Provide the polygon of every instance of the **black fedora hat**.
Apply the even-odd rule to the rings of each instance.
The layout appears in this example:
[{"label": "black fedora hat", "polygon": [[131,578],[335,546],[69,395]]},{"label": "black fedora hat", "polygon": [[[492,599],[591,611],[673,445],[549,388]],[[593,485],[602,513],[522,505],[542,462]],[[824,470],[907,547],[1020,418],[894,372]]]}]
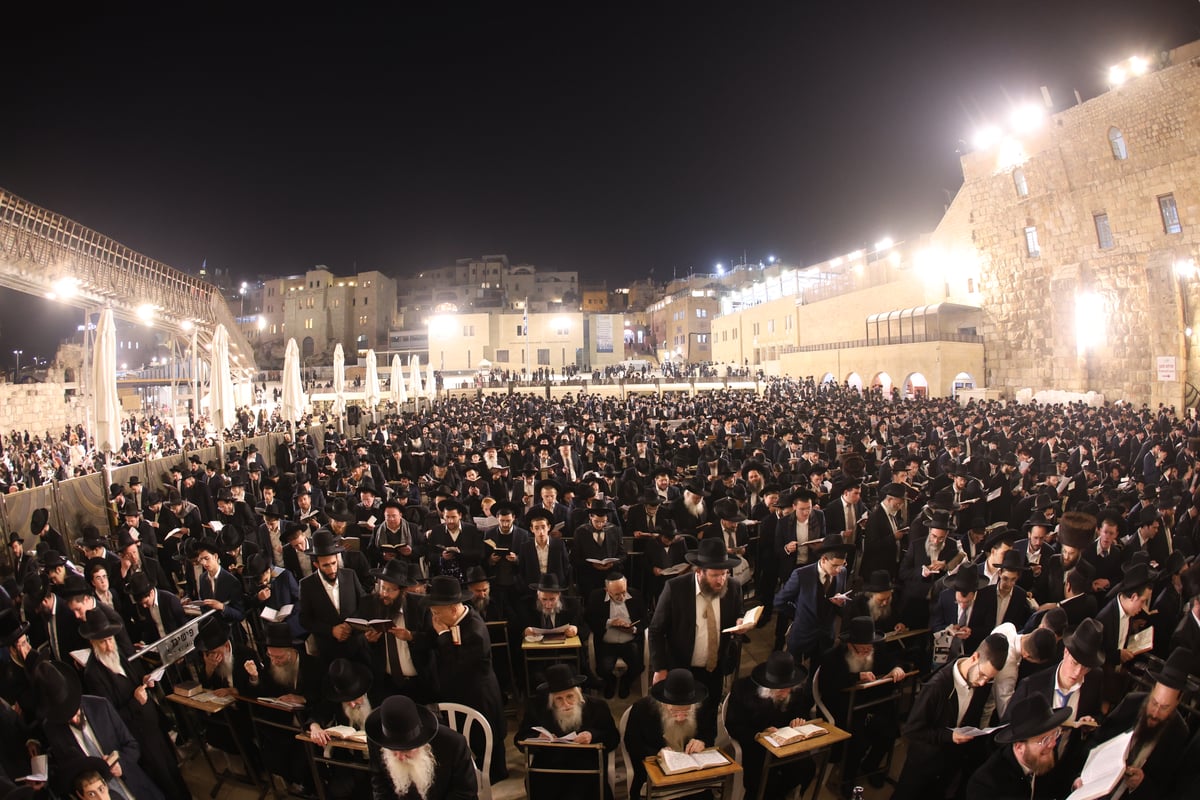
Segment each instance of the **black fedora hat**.
[{"label": "black fedora hat", "polygon": [[325,513],[330,519],[335,521],[350,522],[354,520],[355,516],[353,512],[349,510],[344,500],[337,498],[329,503],[325,509]]},{"label": "black fedora hat", "polygon": [[560,593],[566,591],[567,587],[560,585],[557,575],[550,573],[544,573],[537,583],[529,584],[529,588],[534,591],[549,592],[556,592]]},{"label": "black fedora hat", "polygon": [[1073,659],[1081,665],[1090,669],[1098,669],[1103,667],[1106,659],[1103,647],[1103,624],[1093,618],[1085,618],[1071,633],[1064,637],[1063,642],[1064,648],[1069,652]]},{"label": "black fedora hat", "polygon": [[740,523],[746,520],[747,518],[734,499],[727,497],[714,502],[713,511],[717,518],[724,521]]},{"label": "black fedora hat", "polygon": [[29,624],[20,620],[12,607],[0,612],[0,648],[7,648],[11,646],[23,635],[29,630]]},{"label": "black fedora hat", "polygon": [[468,586],[479,583],[488,582],[490,579],[482,567],[478,566],[473,566],[466,571],[465,578],[465,584]]},{"label": "black fedora hat", "polygon": [[319,529],[314,534],[312,540],[312,554],[313,558],[334,555],[344,553],[346,548],[341,544],[339,538],[331,530],[325,529]]},{"label": "black fedora hat", "polygon": [[202,653],[218,649],[230,641],[230,634],[228,626],[221,618],[214,616],[206,619],[201,623],[196,639],[194,640],[195,648]]},{"label": "black fedora hat", "polygon": [[545,675],[546,680],[535,688],[538,693],[555,693],[565,691],[584,685],[587,681],[586,676],[576,674],[574,669],[568,664],[559,663],[553,665],[546,670]]},{"label": "black fedora hat", "polygon": [[1039,737],[1060,727],[1072,715],[1072,710],[1068,705],[1052,710],[1048,699],[1040,692],[1032,692],[1013,704],[1010,724],[1000,730],[995,737],[996,744],[1009,744]]},{"label": "black fedora hat", "polygon": [[704,498],[709,497],[711,493],[705,488],[703,481],[694,478],[683,485],[683,489],[686,491]]},{"label": "black fedora hat", "polygon": [[1176,647],[1158,670],[1152,669],[1147,670],[1148,675],[1157,683],[1182,692],[1186,692],[1188,688],[1189,676],[1189,667],[1193,652],[1187,647]]},{"label": "black fedora hat", "polygon": [[126,584],[126,590],[135,600],[139,600],[154,591],[155,587],[150,581],[147,575],[143,572],[139,570],[131,574]]},{"label": "black fedora hat", "polygon": [[650,687],[650,695],[660,703],[679,706],[699,704],[705,700],[708,693],[704,685],[697,681],[690,670],[685,668],[671,669],[666,678]]},{"label": "black fedora hat", "polygon": [[895,587],[890,573],[886,570],[875,570],[870,573],[868,578],[861,587],[862,592],[874,593],[890,591]]},{"label": "black fedora hat", "polygon": [[1011,549],[1004,552],[1000,567],[1001,570],[1023,572],[1027,567],[1025,555],[1017,550]]},{"label": "black fedora hat", "polygon": [[69,573],[62,584],[56,584],[52,587],[52,591],[65,600],[72,597],[82,595],[91,594],[93,589],[82,576],[75,573]]},{"label": "black fedora hat", "polygon": [[1124,592],[1144,587],[1153,583],[1158,577],[1157,572],[1153,571],[1147,562],[1131,562],[1125,570],[1121,581],[1114,585],[1107,594],[1109,598]]},{"label": "black fedora hat", "polygon": [[294,648],[296,643],[288,623],[280,621],[266,623],[264,632],[265,646],[269,648]]},{"label": "black fedora hat", "polygon": [[370,570],[369,575],[402,588],[409,588],[417,584],[412,580],[409,570],[409,565],[401,559],[391,559],[380,568]]},{"label": "black fedora hat", "polygon": [[539,505],[534,507],[526,514],[525,519],[527,525],[531,525],[534,520],[541,519],[546,521],[549,525],[553,526],[555,522],[554,514],[550,511]]},{"label": "black fedora hat", "polygon": [[952,512],[945,509],[935,509],[928,515],[927,528],[949,531],[954,529]]},{"label": "black fedora hat", "polygon": [[701,569],[727,570],[735,568],[742,562],[738,556],[729,555],[724,540],[720,538],[707,538],[700,541],[699,546],[696,550],[685,553],[685,561]]},{"label": "black fedora hat", "polygon": [[458,580],[451,576],[439,575],[430,580],[428,590],[425,596],[427,605],[434,606],[443,606],[457,604],[463,602],[462,587]]},{"label": "black fedora hat", "polygon": [[327,700],[336,703],[343,703],[358,699],[370,690],[373,680],[372,671],[369,666],[343,658],[338,658],[331,663],[325,677],[323,694]]},{"label": "black fedora hat", "polygon": [[427,707],[415,703],[412,699],[402,695],[392,695],[383,701],[380,707],[369,714],[364,726],[368,739],[374,744],[385,749],[406,751],[416,749],[430,742],[436,733],[439,725],[437,715]]},{"label": "black fedora hat", "polygon": [[876,632],[872,619],[868,616],[858,616],[848,621],[841,637],[849,644],[860,645],[872,645],[883,641],[884,636]]},{"label": "black fedora hat", "polygon": [[1018,530],[1008,527],[1006,523],[996,523],[994,527],[990,526],[981,543],[980,548],[981,552],[989,552],[999,545],[1005,543],[1011,545],[1019,538],[1020,534]]},{"label": "black fedora hat", "polygon": [[793,656],[785,651],[776,651],[769,654],[767,660],[753,669],[751,673],[752,680],[762,688],[771,689],[789,689],[802,684],[807,680],[808,674],[804,667],[796,665]]},{"label": "black fedora hat", "polygon": [[43,711],[48,721],[59,723],[66,723],[79,711],[82,687],[78,676],[73,668],[51,659],[40,659],[33,671],[34,682],[40,691],[43,701]]},{"label": "black fedora hat", "polygon": [[854,551],[854,545],[845,542],[841,534],[839,533],[826,536],[817,543],[810,545],[810,550],[818,556],[833,553],[837,553],[848,554]]},{"label": "black fedora hat", "polygon": [[85,620],[78,628],[79,634],[85,639],[91,641],[102,640],[114,636],[124,628],[120,622],[114,622],[109,619],[102,608],[96,607],[87,611]]},{"label": "black fedora hat", "polygon": [[989,585],[989,581],[974,568],[967,567],[957,571],[956,573],[945,580],[946,587],[965,594],[976,592]]}]

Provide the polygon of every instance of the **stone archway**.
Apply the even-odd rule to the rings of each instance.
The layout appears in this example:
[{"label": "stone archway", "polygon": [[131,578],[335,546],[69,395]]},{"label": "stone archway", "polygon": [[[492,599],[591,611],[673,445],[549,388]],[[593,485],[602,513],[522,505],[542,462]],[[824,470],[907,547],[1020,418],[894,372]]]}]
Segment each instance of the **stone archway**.
[{"label": "stone archway", "polygon": [[826,372],[821,379],[820,384],[832,383],[836,381],[836,378],[832,372]]},{"label": "stone archway", "polygon": [[921,372],[915,372],[908,375],[905,379],[903,389],[903,395],[905,398],[914,397],[927,397],[929,386],[927,378]]},{"label": "stone archway", "polygon": [[950,389],[951,391],[951,396],[956,396],[959,390],[966,389],[975,389],[975,380],[969,373],[961,372],[954,376]]},{"label": "stone archway", "polygon": [[861,376],[856,372],[850,372],[846,379],[846,383],[861,394],[863,390],[863,382]]},{"label": "stone archway", "polygon": [[891,376],[886,371],[881,371],[872,378],[871,385],[872,390],[878,390],[886,397],[890,397],[893,384]]},{"label": "stone archway", "polygon": [[315,342],[312,336],[307,336],[302,340],[301,347],[301,355],[302,359],[306,359],[314,355],[315,351]]}]

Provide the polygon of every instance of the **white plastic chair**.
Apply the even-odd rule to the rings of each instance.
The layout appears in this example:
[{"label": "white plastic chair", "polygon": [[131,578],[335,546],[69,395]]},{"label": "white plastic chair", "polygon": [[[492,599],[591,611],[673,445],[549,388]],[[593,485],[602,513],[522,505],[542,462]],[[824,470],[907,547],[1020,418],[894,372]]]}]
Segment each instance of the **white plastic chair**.
[{"label": "white plastic chair", "polygon": [[[719,707],[717,725],[716,746],[723,749],[732,754],[734,761],[739,764],[743,763],[742,748],[739,742],[730,735],[726,727],[726,716],[731,694],[726,694]],[[741,800],[745,797],[744,777],[740,774],[734,777],[730,800]]]},{"label": "white plastic chair", "polygon": [[643,656],[643,670],[641,676],[641,689],[643,698],[648,696],[652,674],[650,664],[649,625],[644,629]]},{"label": "white plastic chair", "polygon": [[819,686],[820,667],[818,667],[812,677],[812,690],[815,703],[817,708],[827,723],[834,725],[836,724],[832,714],[823,701]]},{"label": "white plastic chair", "polygon": [[478,797],[484,800],[492,800],[492,788],[490,782],[490,765],[493,753],[493,734],[490,724],[480,712],[468,706],[456,703],[443,702],[437,704],[438,712],[445,716],[447,725],[464,736],[470,742],[475,727],[479,726],[484,733],[485,746],[482,768],[476,763],[477,781],[479,788]]},{"label": "white plastic chair", "polygon": [[625,768],[626,797],[630,797],[633,779],[633,766],[632,761],[625,744],[625,734],[630,713],[632,706],[626,708],[621,717],[618,724],[619,736],[620,742],[619,747]]}]

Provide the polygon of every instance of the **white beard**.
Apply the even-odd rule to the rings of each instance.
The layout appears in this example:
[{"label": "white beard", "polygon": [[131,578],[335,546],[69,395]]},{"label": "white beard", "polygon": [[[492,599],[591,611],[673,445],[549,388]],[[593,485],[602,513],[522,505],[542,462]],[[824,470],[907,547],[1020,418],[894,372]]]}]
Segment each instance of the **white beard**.
[{"label": "white beard", "polygon": [[226,687],[232,687],[233,661],[232,649],[231,648],[226,651],[224,659],[210,674],[216,675]]},{"label": "white beard", "polygon": [[290,690],[295,689],[298,675],[299,663],[298,658],[289,664],[281,666],[277,666],[273,663],[270,664],[269,671],[271,678],[280,686]]},{"label": "white beard", "polygon": [[660,704],[659,709],[660,717],[663,728],[663,737],[667,747],[677,751],[683,751],[689,741],[695,737],[697,727],[696,716],[698,707],[694,705],[690,708],[687,719],[681,723],[675,721],[668,712],[665,706]]},{"label": "white beard", "polygon": [[890,606],[879,606],[875,597],[871,597],[868,602],[869,613],[873,622],[876,622],[890,613]]},{"label": "white beard", "polygon": [[926,553],[929,558],[931,563],[938,560],[942,549],[942,544],[936,544],[931,540],[926,538],[925,549]]},{"label": "white beard", "polygon": [[553,717],[560,730],[566,733],[577,731],[582,727],[583,706],[586,701],[581,698],[571,710],[566,712],[561,712],[551,706]]},{"label": "white beard", "polygon": [[408,792],[410,788],[415,788],[420,796],[424,798],[432,785],[435,775],[437,765],[433,755],[431,746],[427,744],[414,753],[407,759],[402,761],[396,758],[395,751],[382,750],[383,761],[396,793],[402,795]]},{"label": "white beard", "polygon": [[847,647],[846,656],[846,661],[849,671],[853,675],[863,672],[869,672],[873,671],[874,657],[874,651],[871,652],[864,656],[858,656]]},{"label": "white beard", "polygon": [[101,664],[112,672],[124,676],[128,675],[121,663],[120,654],[114,650],[114,651],[103,653],[93,650],[93,655]]},{"label": "white beard", "polygon": [[758,695],[760,699],[771,701],[777,709],[781,711],[787,708],[791,702],[795,691],[781,698],[774,697],[770,688],[759,687],[758,691]]},{"label": "white beard", "polygon": [[350,726],[360,731],[365,729],[365,720],[372,710],[369,699],[364,698],[361,704],[356,708],[351,708],[348,703],[342,703],[342,708],[345,715]]},{"label": "white beard", "polygon": [[683,504],[688,513],[697,518],[703,518],[705,511],[705,507],[703,499],[699,499],[694,503],[690,502],[685,493]]}]

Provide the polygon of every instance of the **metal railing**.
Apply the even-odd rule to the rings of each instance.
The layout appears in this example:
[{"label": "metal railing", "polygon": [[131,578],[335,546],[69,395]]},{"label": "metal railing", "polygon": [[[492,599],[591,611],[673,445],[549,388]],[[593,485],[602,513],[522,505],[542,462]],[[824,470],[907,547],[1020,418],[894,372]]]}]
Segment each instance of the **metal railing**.
[{"label": "metal railing", "polygon": [[936,342],[953,342],[982,344],[984,340],[982,335],[949,333],[929,333],[914,335],[896,336],[888,338],[861,339],[806,345],[787,345],[779,347],[778,352],[781,354],[803,352],[812,352],[905,344]]}]

